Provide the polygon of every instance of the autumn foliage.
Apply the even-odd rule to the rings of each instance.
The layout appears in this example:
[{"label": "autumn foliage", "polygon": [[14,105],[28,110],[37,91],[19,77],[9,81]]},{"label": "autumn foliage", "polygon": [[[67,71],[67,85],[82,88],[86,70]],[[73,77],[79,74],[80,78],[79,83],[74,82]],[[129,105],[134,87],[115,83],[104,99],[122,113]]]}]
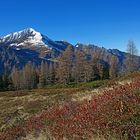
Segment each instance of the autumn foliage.
[{"label": "autumn foliage", "polygon": [[140,138],[140,113],[139,115],[140,109],[140,79],[138,75],[137,77],[133,79],[131,83],[128,83],[124,85],[120,85],[116,86],[109,90],[105,90],[101,95],[95,96],[90,100],[86,100],[80,103],[75,102],[71,102],[67,103],[63,106],[52,107],[45,111],[40,114],[41,115],[31,117],[27,121],[23,123],[8,129],[0,132],[0,139],[5,140],[13,140],[22,137],[26,137],[26,135],[30,133],[34,133],[43,131],[51,137],[57,140],[63,140],[64,138],[70,140],[75,140],[92,139],[98,137],[96,136],[103,137],[106,139],[112,138],[112,137],[118,140],[133,139]]}]

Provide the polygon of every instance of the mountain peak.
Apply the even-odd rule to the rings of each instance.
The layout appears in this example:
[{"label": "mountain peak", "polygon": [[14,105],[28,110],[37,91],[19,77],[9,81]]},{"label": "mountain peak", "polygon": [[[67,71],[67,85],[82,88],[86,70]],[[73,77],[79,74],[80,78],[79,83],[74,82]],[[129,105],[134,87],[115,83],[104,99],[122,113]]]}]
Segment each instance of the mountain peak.
[{"label": "mountain peak", "polygon": [[28,28],[24,29],[18,32],[21,33],[23,32],[29,34],[30,33],[34,35],[37,34],[41,34],[34,29],[32,28]]},{"label": "mountain peak", "polygon": [[45,44],[42,40],[42,36],[41,33],[40,33],[36,31],[32,28],[27,28],[25,29],[24,29],[20,31],[12,33],[7,35],[2,38],[1,37],[1,41],[2,43],[11,44],[15,46],[16,45],[18,46],[23,45],[28,43],[32,44],[36,46],[36,45],[41,46],[45,46]]},{"label": "mountain peak", "polygon": [[31,28],[26,28],[23,30],[35,31],[37,31],[35,29]]},{"label": "mountain peak", "polygon": [[51,50],[52,48],[58,51],[64,50],[66,48],[67,44],[64,42],[60,42],[54,41],[50,39],[46,36],[44,35],[32,28],[27,28],[10,34],[9,34],[0,39],[0,44],[6,46],[8,45],[14,47],[14,48],[19,47],[23,48],[40,47],[45,47]]},{"label": "mountain peak", "polygon": [[32,28],[28,28],[15,32],[13,32],[1,38],[3,39],[7,38],[11,36],[17,36],[23,34],[30,34],[34,32],[35,34],[36,31]]}]

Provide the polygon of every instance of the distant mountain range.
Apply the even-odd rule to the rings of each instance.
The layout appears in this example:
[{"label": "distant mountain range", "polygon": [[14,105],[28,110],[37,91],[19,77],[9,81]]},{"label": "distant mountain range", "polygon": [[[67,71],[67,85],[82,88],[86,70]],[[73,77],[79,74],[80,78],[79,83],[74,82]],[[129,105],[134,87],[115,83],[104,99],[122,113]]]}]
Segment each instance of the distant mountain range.
[{"label": "distant mountain range", "polygon": [[[42,60],[47,61],[52,61],[70,45],[72,44],[64,41],[54,41],[50,39],[46,36],[38,32],[31,28],[28,28],[21,31],[15,32],[1,38],[0,39],[0,73],[2,73],[4,68],[4,65],[8,65],[9,69],[11,70],[13,66],[20,68],[22,68],[27,62],[31,61],[38,65],[40,64]],[[81,43],[72,46],[76,49],[74,50],[80,49],[90,56],[92,53],[97,51],[97,50],[101,52],[102,59],[105,61],[109,61],[109,57],[113,55],[117,56],[119,60],[121,70],[124,64],[124,60],[126,53],[120,51],[116,49],[112,49],[106,50],[108,49],[98,47],[98,46],[93,45],[89,45],[79,44]]]},{"label": "distant mountain range", "polygon": [[13,33],[12,33],[1,38],[0,39],[0,70],[2,73],[4,66],[4,65],[8,65],[10,70],[13,66],[20,67],[21,67],[24,65],[29,61],[31,61],[35,63],[36,64],[40,64],[42,60],[44,60],[49,61],[49,60],[57,57],[61,52],[65,50],[68,45],[70,45],[69,43],[62,41],[54,41],[48,38],[47,36],[43,35],[40,33],[31,28],[29,28]]}]

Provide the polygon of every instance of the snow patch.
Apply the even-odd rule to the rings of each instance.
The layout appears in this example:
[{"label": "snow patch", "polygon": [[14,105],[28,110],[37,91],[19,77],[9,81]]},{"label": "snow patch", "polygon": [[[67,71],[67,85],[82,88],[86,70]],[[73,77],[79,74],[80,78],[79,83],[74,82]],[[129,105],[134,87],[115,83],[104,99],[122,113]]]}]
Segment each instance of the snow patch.
[{"label": "snow patch", "polygon": [[80,46],[78,44],[74,47],[78,48]]},{"label": "snow patch", "polygon": [[17,51],[22,50],[20,48],[16,48]]},{"label": "snow patch", "polygon": [[13,43],[11,44],[9,45],[11,46],[17,46],[17,43]]}]

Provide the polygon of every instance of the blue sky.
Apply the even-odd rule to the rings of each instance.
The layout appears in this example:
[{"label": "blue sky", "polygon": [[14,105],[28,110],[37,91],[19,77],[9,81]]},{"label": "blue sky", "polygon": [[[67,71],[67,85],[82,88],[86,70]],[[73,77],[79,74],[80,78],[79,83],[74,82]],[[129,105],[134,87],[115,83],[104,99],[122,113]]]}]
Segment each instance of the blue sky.
[{"label": "blue sky", "polygon": [[94,44],[108,48],[116,48],[125,51],[127,43],[129,39],[133,39],[138,49],[140,49],[140,0],[1,0],[0,7],[0,36],[3,36],[9,33],[17,31],[26,28],[31,27],[42,33],[55,40],[66,40],[74,44],[78,42],[89,44]]}]

